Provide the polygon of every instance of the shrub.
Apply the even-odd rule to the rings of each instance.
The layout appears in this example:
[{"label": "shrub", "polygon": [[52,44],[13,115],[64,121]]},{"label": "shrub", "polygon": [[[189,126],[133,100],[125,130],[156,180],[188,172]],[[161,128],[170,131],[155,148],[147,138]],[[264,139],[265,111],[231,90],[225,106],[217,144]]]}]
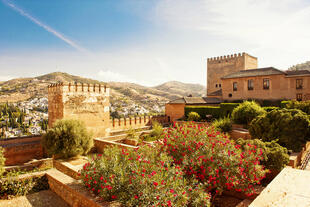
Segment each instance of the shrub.
[{"label": "shrub", "polygon": [[200,116],[197,112],[190,112],[188,115],[188,120],[191,121],[199,121],[201,117]]},{"label": "shrub", "polygon": [[301,101],[303,102],[295,101],[287,101],[285,105],[285,108],[290,109],[298,109],[304,112],[309,115],[310,115],[310,101]]},{"label": "shrub", "polygon": [[282,101],[280,107],[282,108],[286,108],[286,105],[291,101]]},{"label": "shrub", "polygon": [[178,125],[166,131],[162,149],[167,153],[172,156],[175,163],[181,166],[185,174],[188,179],[196,178],[204,185],[207,190],[220,194],[225,189],[245,192],[249,194],[253,193],[253,185],[260,183],[260,180],[264,178],[266,171],[258,162],[263,159],[262,151],[256,151],[258,150],[254,145],[249,146],[246,150],[241,150],[239,145],[235,145],[234,142],[229,139],[224,135],[209,128],[194,124],[186,124],[184,125]]},{"label": "shrub", "polygon": [[271,111],[264,115],[260,116],[253,120],[249,129],[250,134],[254,138],[262,139],[264,141],[270,141],[278,139],[278,142],[280,145],[292,150],[299,152],[305,143],[310,140],[310,123],[309,116],[303,112],[299,110],[295,109],[282,109]]},{"label": "shrub", "polygon": [[289,159],[288,150],[284,147],[283,147],[278,144],[277,144],[275,140],[270,142],[264,142],[258,139],[249,140],[245,140],[240,138],[235,142],[240,145],[243,150],[247,150],[248,147],[249,149],[249,144],[257,146],[257,148],[262,149],[263,151],[264,160],[260,163],[263,165],[267,168],[271,170],[276,170],[280,171],[289,163]]},{"label": "shrub", "polygon": [[93,140],[91,134],[87,130],[83,122],[76,120],[69,120],[57,120],[52,128],[48,130],[46,134],[43,136],[42,143],[49,155],[58,155],[59,157],[66,158],[88,153],[93,145]]},{"label": "shrub", "polygon": [[225,117],[214,121],[212,124],[212,126],[216,129],[214,130],[219,130],[221,132],[228,132],[232,130],[232,122],[230,118],[229,117]]},{"label": "shrub", "polygon": [[139,138],[135,129],[131,128],[129,128],[127,132],[127,134],[126,138],[130,139],[134,139],[137,140]]},{"label": "shrub", "polygon": [[2,175],[4,171],[5,159],[4,155],[3,154],[3,149],[4,148],[0,147],[0,177]]},{"label": "shrub", "polygon": [[263,107],[263,109],[267,112],[269,112],[273,110],[277,110],[281,108],[278,107],[270,106],[266,107]]},{"label": "shrub", "polygon": [[22,179],[18,178],[19,172],[9,172],[6,176],[1,178],[0,181],[0,198],[3,199],[9,199],[16,196],[23,196],[40,191],[49,189],[48,181],[46,176],[29,177],[27,178]]},{"label": "shrub", "polygon": [[264,114],[265,112],[266,111],[255,102],[253,101],[245,101],[233,110],[232,114],[232,118],[234,122],[238,124],[242,124],[248,126],[253,119],[260,115]]},{"label": "shrub", "polygon": [[199,114],[202,120],[206,118],[206,115],[212,115],[213,118],[219,118],[221,114],[221,112],[220,107],[210,106],[186,106],[185,109],[185,115],[187,118],[190,112],[195,112]]},{"label": "shrub", "polygon": [[221,103],[220,106],[221,112],[221,116],[223,117],[230,116],[232,112],[234,109],[235,108],[241,104],[239,103]]},{"label": "shrub", "polygon": [[180,167],[171,165],[172,161],[165,153],[159,153],[158,150],[145,146],[137,150],[128,149],[121,149],[117,147],[106,148],[103,155],[99,155],[93,159],[93,161],[85,165],[81,173],[84,185],[91,191],[106,201],[118,200],[123,206],[201,206],[210,206],[210,198],[209,194],[205,193],[200,184],[192,185],[184,179]]}]

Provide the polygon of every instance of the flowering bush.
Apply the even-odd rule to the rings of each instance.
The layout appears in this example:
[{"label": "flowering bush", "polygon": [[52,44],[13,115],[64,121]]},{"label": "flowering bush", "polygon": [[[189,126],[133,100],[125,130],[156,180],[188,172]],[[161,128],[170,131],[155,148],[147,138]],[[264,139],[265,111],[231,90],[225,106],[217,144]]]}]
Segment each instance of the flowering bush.
[{"label": "flowering bush", "polygon": [[233,141],[229,140],[225,135],[215,131],[211,127],[207,128],[199,125],[191,124],[187,124],[185,125],[177,125],[173,128],[167,129],[163,143],[162,151],[163,150],[173,157],[175,164],[182,166],[184,172],[186,177],[198,179],[205,187],[209,191],[219,194],[226,189],[230,190],[232,189],[249,194],[253,194],[253,188],[255,184],[259,184],[261,179],[263,179],[267,171],[260,165],[260,161],[263,159],[262,150],[257,149],[255,145],[248,144],[248,148],[243,151],[240,149],[240,145],[236,145]]},{"label": "flowering bush", "polygon": [[248,144],[257,146],[259,148],[263,150],[263,152],[264,160],[260,163],[263,165],[268,169],[273,170],[282,170],[289,162],[289,157],[287,148],[281,146],[274,140],[270,142],[264,142],[258,139],[246,140],[240,138],[235,142],[240,145],[243,150],[247,149],[249,147]]},{"label": "flowering bush", "polygon": [[200,116],[197,112],[193,112],[193,111],[189,113],[188,116],[188,120],[191,121],[198,121],[202,118]]},{"label": "flowering bush", "polygon": [[137,150],[129,150],[113,147],[105,149],[104,154],[94,157],[92,162],[85,164],[81,173],[83,182],[88,189],[106,201],[110,201],[117,200],[125,206],[210,206],[210,195],[204,191],[203,186],[197,182],[193,181],[194,185],[184,179],[182,169],[177,165],[171,165],[173,160],[164,153],[160,153],[156,149],[145,146]]}]

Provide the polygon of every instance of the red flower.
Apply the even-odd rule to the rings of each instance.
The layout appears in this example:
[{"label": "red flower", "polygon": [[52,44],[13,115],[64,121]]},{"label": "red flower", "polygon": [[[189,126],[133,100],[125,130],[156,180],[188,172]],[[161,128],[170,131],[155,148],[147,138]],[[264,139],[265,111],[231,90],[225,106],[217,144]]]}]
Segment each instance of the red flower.
[{"label": "red flower", "polygon": [[111,196],[112,199],[116,199],[118,197],[114,195]]},{"label": "red flower", "polygon": [[154,187],[155,186],[158,186],[158,183],[157,182],[153,182]]}]

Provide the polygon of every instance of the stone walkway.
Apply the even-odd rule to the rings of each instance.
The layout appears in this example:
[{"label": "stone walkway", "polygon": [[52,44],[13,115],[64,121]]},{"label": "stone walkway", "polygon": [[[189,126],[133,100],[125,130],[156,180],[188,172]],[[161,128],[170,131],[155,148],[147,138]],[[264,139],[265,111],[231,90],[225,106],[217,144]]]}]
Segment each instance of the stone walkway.
[{"label": "stone walkway", "polygon": [[45,190],[47,191],[41,191],[37,193],[32,194],[25,196],[17,197],[11,200],[0,200],[0,207],[69,207],[69,205],[53,192],[49,190]]}]

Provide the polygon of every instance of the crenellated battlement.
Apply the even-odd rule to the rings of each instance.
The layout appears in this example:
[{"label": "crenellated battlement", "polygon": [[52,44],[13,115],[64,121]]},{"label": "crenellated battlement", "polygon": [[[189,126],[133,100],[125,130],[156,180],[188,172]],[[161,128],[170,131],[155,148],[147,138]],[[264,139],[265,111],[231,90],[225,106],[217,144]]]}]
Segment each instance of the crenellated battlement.
[{"label": "crenellated battlement", "polygon": [[239,53],[235,54],[227,55],[215,57],[212,57],[207,59],[208,63],[216,62],[221,61],[227,61],[232,60],[242,57],[244,57],[245,55],[249,55],[247,53],[243,52],[244,53]]},{"label": "crenellated battlement", "polygon": [[57,83],[53,84],[50,84],[48,87],[48,92],[87,92],[104,93],[109,93],[109,88],[106,86],[108,85],[94,84],[76,83]]}]

